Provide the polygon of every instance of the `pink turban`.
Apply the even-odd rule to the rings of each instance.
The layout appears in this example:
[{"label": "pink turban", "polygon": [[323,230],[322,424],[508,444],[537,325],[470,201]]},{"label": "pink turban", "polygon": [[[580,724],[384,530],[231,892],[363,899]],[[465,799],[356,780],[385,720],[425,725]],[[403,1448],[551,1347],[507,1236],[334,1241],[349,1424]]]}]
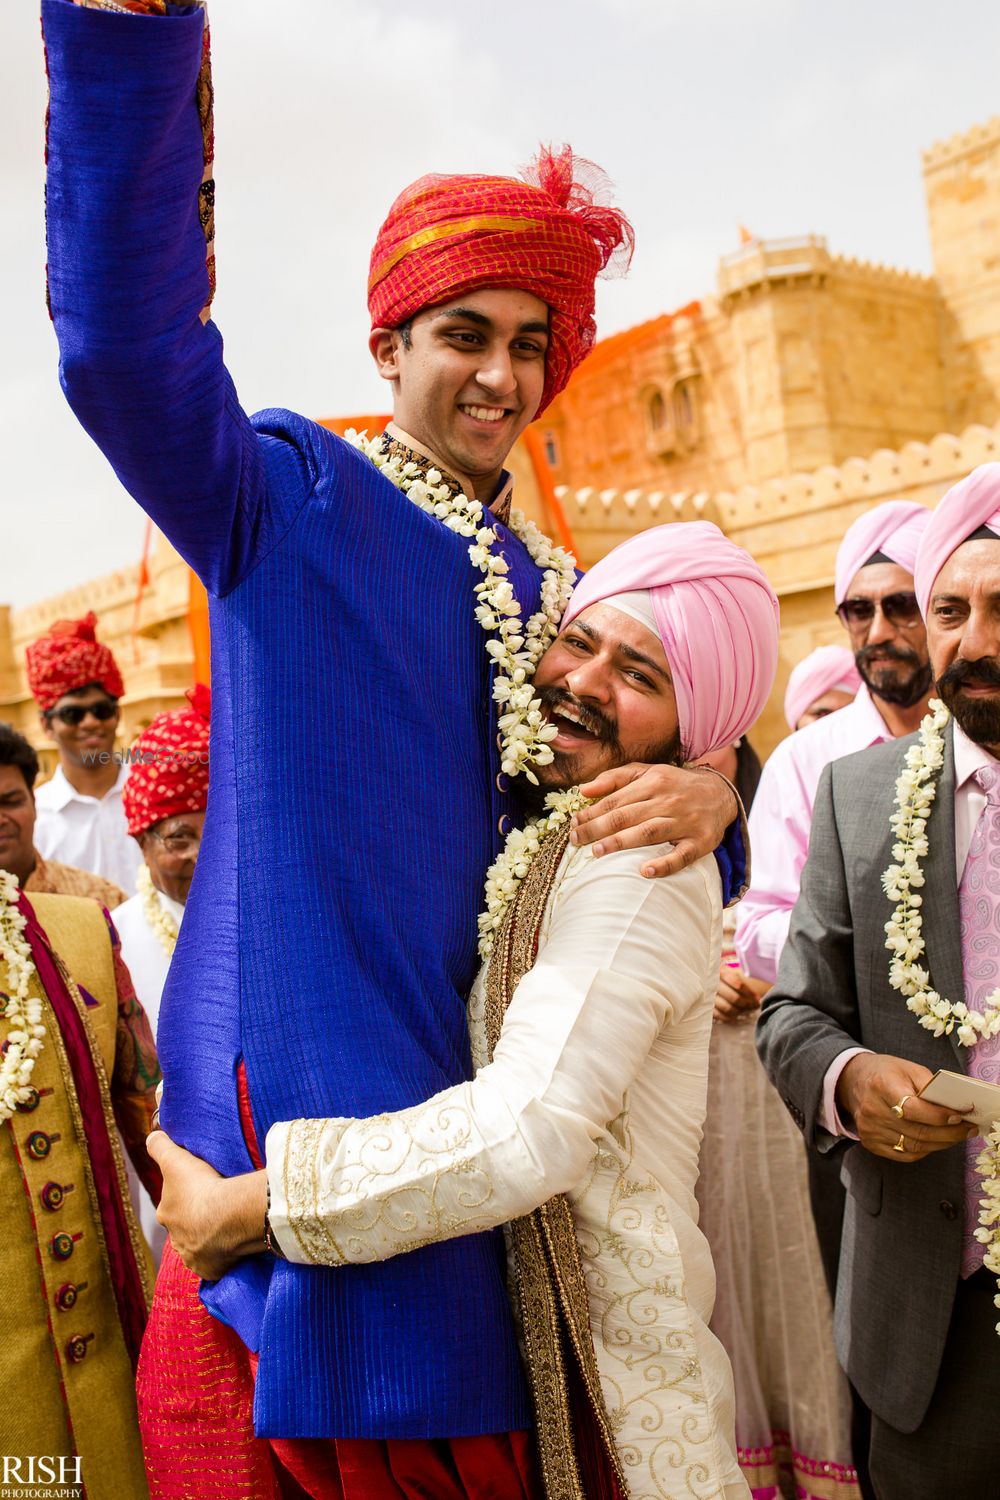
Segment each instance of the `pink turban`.
[{"label": "pink turban", "polygon": [[771,691],[777,663],[779,610],[777,597],[757,563],[710,522],[672,523],[641,532],[618,546],[585,575],[574,591],[561,624],[563,628],[590,606],[602,601],[614,602],[613,596],[648,589],[653,615],[672,673],[681,739],[687,756],[694,760],[734,742],[756,721]]},{"label": "pink turban", "polygon": [[983,526],[1000,536],[1000,462],[980,465],[946,493],[934,511],[920,544],[915,573],[915,585],[919,606],[925,618],[935,580],[951,554],[976,531]]},{"label": "pink turban", "polygon": [[816,649],[796,665],[789,677],[784,702],[784,714],[790,729],[794,731],[801,716],[811,705],[828,692],[838,690],[856,694],[862,682],[852,654],[845,646],[827,645]]},{"label": "pink turban", "polygon": [[914,572],[919,541],[930,519],[930,511],[925,507],[911,501],[891,501],[881,504],[857,519],[848,529],[838,549],[835,566],[835,600],[838,607],[846,597],[852,580],[858,571],[877,553],[882,553],[909,573]]}]

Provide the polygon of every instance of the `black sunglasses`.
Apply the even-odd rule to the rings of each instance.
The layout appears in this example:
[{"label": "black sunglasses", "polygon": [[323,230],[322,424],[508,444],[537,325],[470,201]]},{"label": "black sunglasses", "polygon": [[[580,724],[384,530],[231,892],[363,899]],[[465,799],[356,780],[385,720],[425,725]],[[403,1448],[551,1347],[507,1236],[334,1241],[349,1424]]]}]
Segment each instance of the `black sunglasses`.
[{"label": "black sunglasses", "polygon": [[108,721],[118,713],[117,704],[107,700],[101,700],[92,704],[80,705],[74,704],[51,710],[48,714],[49,719],[57,719],[70,728],[79,726],[88,714],[99,721]]},{"label": "black sunglasses", "polygon": [[877,604],[888,623],[903,627],[912,626],[921,618],[915,593],[910,590],[887,595],[878,601],[863,597],[848,598],[837,606],[836,613],[848,630],[855,631],[872,623]]}]

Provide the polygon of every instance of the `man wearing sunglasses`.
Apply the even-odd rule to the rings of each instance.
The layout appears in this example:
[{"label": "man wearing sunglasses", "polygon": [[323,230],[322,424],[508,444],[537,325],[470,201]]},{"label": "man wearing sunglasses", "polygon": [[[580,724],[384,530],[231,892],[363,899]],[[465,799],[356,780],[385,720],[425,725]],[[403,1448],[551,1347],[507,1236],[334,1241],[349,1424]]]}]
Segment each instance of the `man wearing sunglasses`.
[{"label": "man wearing sunglasses", "polygon": [[36,791],[36,845],[42,856],[99,875],[132,894],[142,855],[128,834],[121,800],[127,769],[115,758],[114,748],[120,715],[118,702],[125,688],[111,649],[96,639],[96,617],[91,612],[81,620],[59,620],[26,650],[28,685],[39,707],[42,726],[59,751],[59,765],[53,777]]},{"label": "man wearing sunglasses", "polygon": [[[774,984],[806,857],[817,789],[824,767],[843,756],[907,735],[919,726],[932,687],[926,635],[914,592],[913,573],[919,541],[931,512],[913,502],[895,501],[880,505],[854,522],[842,540],[835,563],[835,604],[863,683],[851,704],[790,736],[777,747],[765,766],[749,822],[754,856],[752,884],[739,910],[735,943],[743,974]],[[845,1199],[838,1157],[808,1153],[810,1199],[831,1298],[836,1289]],[[868,1445],[868,1414],[857,1400],[852,1440],[864,1495],[869,1493],[863,1467]],[[746,1010],[760,1006],[760,997],[746,985]]]}]

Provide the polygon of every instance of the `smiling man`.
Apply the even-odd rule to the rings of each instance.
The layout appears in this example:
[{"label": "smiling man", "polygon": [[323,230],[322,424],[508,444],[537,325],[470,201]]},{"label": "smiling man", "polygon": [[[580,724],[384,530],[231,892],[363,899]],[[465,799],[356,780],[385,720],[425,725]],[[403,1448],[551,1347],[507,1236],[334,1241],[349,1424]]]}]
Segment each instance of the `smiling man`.
[{"label": "smiling man", "polygon": [[59,751],[59,765],[53,777],[37,789],[35,799],[37,811],[36,844],[42,856],[99,875],[131,894],[139,862],[135,845],[128,837],[121,802],[126,770],[113,755],[120,716],[118,702],[125,688],[112,651],[96,637],[96,616],[91,612],[80,620],[58,620],[26,650],[27,683],[38,704],[42,726]]},{"label": "smiling man", "polygon": [[[1000,1035],[995,1034],[1000,954],[1000,464],[978,468],[943,498],[924,532],[916,563],[915,588],[926,622],[933,674],[947,709],[929,717],[916,737],[837,761],[823,775],[802,886],[776,985],[764,1003],[757,1036],[764,1064],[810,1144],[840,1161],[849,1192],[835,1321],[840,1361],[873,1414],[869,1469],[878,1500],[909,1500],[918,1495],[991,1496],[1000,1470],[1000,1434],[994,1417],[1000,1358],[995,1302],[1000,1236],[987,1228],[988,1262],[978,1233],[985,1188],[977,1163],[984,1144],[975,1125],[918,1097],[938,1069],[1000,1083]],[[904,882],[911,891],[904,933],[893,935]],[[916,783],[934,795],[929,811],[921,814],[912,801]]]},{"label": "smiling man", "polygon": [[[211,794],[196,870],[163,1000],[157,1036],[167,1080],[164,1126],[228,1176],[246,1171],[275,1120],[400,1109],[470,1076],[465,1000],[473,976],[483,875],[517,816],[510,773],[544,764],[552,751],[528,680],[573,585],[572,564],[513,509],[503,459],[516,437],[559,391],[594,342],[594,278],[630,252],[631,229],[568,150],[544,153],[525,178],[425,176],[397,198],[377,236],[367,278],[374,359],[392,388],[396,424],[362,450],[288,410],[242,411],[212,318],[212,117],[203,6],[136,0],[124,5],[43,0],[50,87],[47,198],[50,295],[66,396],[127,487],[205,582],[211,615],[213,700]],[[353,1444],[346,1480],[367,1498],[388,1443],[416,1444],[414,1493],[520,1496],[530,1482],[530,1410],[496,1250],[489,1236],[468,1236],[347,1276],[267,1259],[248,1260],[202,1291],[166,1247],[144,1359],[142,1406],[153,1485],[270,1497],[287,1481],[279,1448],[301,1436]],[[709,852],[734,816],[736,799],[716,776],[652,766],[623,790],[642,810],[634,842],[676,841],[668,869]],[[196,1477],[188,1464],[191,1423],[211,1406],[194,1386],[210,1315],[253,1356],[253,1441],[213,1430]],[[460,1444],[464,1475],[448,1491],[420,1478],[421,1463],[454,1472]]]},{"label": "smiling man", "polygon": [[[519,1316],[547,1495],[736,1500],[749,1494],[734,1452],[732,1372],[709,1326],[715,1282],[708,1249],[697,1227],[694,1197],[721,940],[720,875],[709,857],[665,883],[643,878],[644,850],[619,852],[599,862],[569,843],[566,816],[543,831],[537,853],[514,837],[494,882],[509,893],[498,927],[483,923],[487,958],[473,987],[469,1012],[477,1076],[407,1109],[367,1119],[300,1120],[273,1126],[266,1141],[267,1170],[226,1181],[158,1134],[153,1149],[166,1174],[162,1217],[186,1262],[210,1278],[265,1244],[300,1265],[327,1265],[337,1277],[462,1235],[487,1233],[509,1219],[510,1290]],[[557,733],[543,783],[562,793],[624,762],[695,760],[743,735],[767,699],[777,658],[778,602],[758,565],[713,526],[696,522],[651,529],[614,550],[578,584],[557,639],[539,663],[535,683]]]}]

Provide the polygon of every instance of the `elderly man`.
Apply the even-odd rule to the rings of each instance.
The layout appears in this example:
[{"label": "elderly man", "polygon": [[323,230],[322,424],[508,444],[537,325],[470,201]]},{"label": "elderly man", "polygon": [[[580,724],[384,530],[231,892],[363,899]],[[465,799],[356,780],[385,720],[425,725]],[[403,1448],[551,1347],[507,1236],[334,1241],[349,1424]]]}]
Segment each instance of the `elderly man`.
[{"label": "elderly man", "polygon": [[188,706],[156,716],[132,747],[122,801],[129,833],[137,841],[145,861],[139,873],[137,893],[115,911],[115,923],[121,938],[123,955],[155,1034],[164,985],[193,879],[208,799],[210,690],[200,684],[187,692]]},{"label": "elderly man", "polygon": [[[8,1480],[28,1477],[30,1461],[45,1455],[62,1482],[83,1485],[91,1500],[138,1500],[147,1493],[134,1397],[134,1374],[152,1289],[152,1268],[129,1202],[119,1134],[151,1194],[159,1196],[159,1172],[144,1152],[159,1076],[151,1031],[134,995],[111,922],[90,898],[33,892],[29,902],[18,886],[19,842],[2,836],[10,818],[0,811],[0,1187],[6,1215],[0,1245],[0,1280],[4,1301],[4,1332],[0,1362],[0,1421]],[[19,777],[24,806],[30,806],[30,746],[9,732],[0,735],[0,809]]]},{"label": "elderly man", "polygon": [[643,851],[625,851],[598,862],[567,841],[577,785],[622,762],[698,759],[745,733],[767,698],[777,657],[777,601],[760,569],[713,526],[700,523],[652,529],[617,548],[582,580],[534,680],[555,737],[553,761],[538,773],[547,797],[540,817],[512,837],[487,882],[487,908],[480,921],[484,962],[469,1005],[477,1076],[408,1109],[370,1119],[302,1120],[273,1126],[266,1142],[267,1170],[226,1182],[159,1135],[153,1148],[166,1173],[162,1215],[184,1259],[208,1276],[218,1275],[232,1256],[270,1247],[301,1265],[332,1265],[335,1274],[510,1221],[510,1283],[522,1327],[547,1495],[626,1495],[640,1499],[748,1496],[736,1459],[729,1363],[708,1327],[715,1278],[693,1204],[722,914],[718,872],[708,857],[667,883],[642,878]]},{"label": "elderly man", "polygon": [[[195,869],[208,796],[210,692],[200,684],[187,693],[188,706],[156,716],[132,747],[122,801],[129,832],[141,848],[144,862],[139,872],[137,893],[113,912],[124,959],[155,1036],[161,999]],[[131,1169],[128,1182],[144,1235],[159,1266],[166,1238],[154,1204]]]},{"label": "elderly man", "polygon": [[[984,1184],[976,1165],[983,1143],[962,1115],[919,1098],[937,1069],[1000,1081],[997,978],[1000,973],[1000,764],[1000,464],[980,468],[944,496],[923,537],[916,565],[916,591],[925,617],[933,671],[941,698],[915,738],[838,761],[823,774],[810,850],[776,987],[765,1002],[757,1034],[764,1064],[810,1143],[828,1152],[838,1141],[853,1140],[841,1158],[849,1193],[836,1318],[839,1353],[852,1381],[874,1413],[869,1467],[878,1500],[909,1500],[918,1495],[986,1496],[995,1493],[1000,1453],[994,1394],[1000,1379],[993,1276],[983,1267],[984,1246],[977,1237]],[[1000,1267],[995,1225],[982,1230],[992,1268]],[[995,1144],[982,1164],[995,1179],[1000,1170]]]},{"label": "elderly man", "polygon": [[96,639],[96,617],[92,612],[80,620],[57,620],[46,634],[26,649],[26,668],[29,687],[38,704],[42,725],[57,747],[60,761],[54,776],[37,790],[37,844],[42,855],[101,876],[131,894],[139,863],[137,848],[127,835],[121,802],[126,769],[113,754],[120,715],[118,701],[125,689],[111,649]]},{"label": "elderly man", "polygon": [[35,846],[36,811],[34,787],[39,768],[38,757],[29,742],[9,725],[0,723],[0,863],[16,876],[22,889],[34,893],[88,896],[107,909],[115,909],[126,897],[117,886],[99,876],[54,860],[45,860]]},{"label": "elderly man", "polygon": [[[511,509],[506,453],[594,342],[594,277],[631,247],[628,222],[578,179],[571,152],[544,153],[529,180],[430,176],[411,186],[392,206],[374,247],[368,281],[372,356],[393,391],[394,423],[384,438],[351,444],[292,412],[268,411],[251,421],[240,407],[211,317],[211,108],[202,6],[131,0],[128,7],[43,0],[50,87],[48,211],[50,297],[66,394],[123,481],[206,583],[211,606],[214,702],[211,794],[198,868],[163,998],[158,1037],[169,1086],[163,1124],[228,1176],[251,1166],[250,1140],[281,1119],[403,1108],[469,1076],[465,999],[475,968],[475,922],[483,874],[517,815],[509,780],[546,762],[550,736],[529,681],[573,585],[573,563]],[[529,1407],[494,1243],[474,1235],[346,1275],[279,1262],[247,1260],[202,1294],[206,1306],[258,1357],[253,1422],[268,1437],[477,1441],[478,1469],[520,1494],[506,1436],[529,1426]],[[660,766],[621,791],[639,809],[633,843],[670,834],[681,841],[669,869],[712,848],[736,812],[735,797],[719,777]],[[190,1364],[177,1354],[181,1328],[148,1391],[150,1407],[175,1408]],[[171,1289],[169,1245],[160,1278],[163,1321],[185,1316]],[[231,1469],[230,1482],[256,1494],[263,1479]]]}]

